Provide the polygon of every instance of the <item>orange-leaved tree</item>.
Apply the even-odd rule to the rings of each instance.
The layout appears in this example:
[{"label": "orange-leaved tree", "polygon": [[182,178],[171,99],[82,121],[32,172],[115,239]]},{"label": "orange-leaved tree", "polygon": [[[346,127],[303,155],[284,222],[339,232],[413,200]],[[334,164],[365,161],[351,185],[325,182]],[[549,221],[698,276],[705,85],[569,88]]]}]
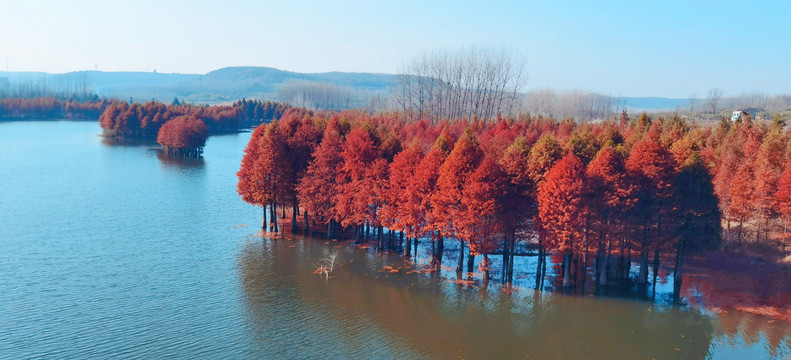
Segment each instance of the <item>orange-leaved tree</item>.
[{"label": "orange-leaved tree", "polygon": [[538,202],[540,219],[546,235],[546,245],[549,249],[563,254],[565,258],[564,263],[565,267],[563,282],[564,287],[570,286],[570,271],[571,255],[580,250],[580,244],[582,240],[585,215],[586,210],[583,202],[585,169],[578,157],[572,154],[568,154],[555,164],[548,172],[543,182],[539,185]]},{"label": "orange-leaved tree", "polygon": [[[445,237],[458,237],[460,227],[456,222],[466,211],[462,198],[463,188],[468,176],[477,168],[483,156],[483,152],[472,130],[468,127],[456,143],[453,149],[439,170],[439,176],[437,180],[437,188],[432,197],[433,206],[432,213],[432,227]],[[460,253],[457,271],[462,272],[464,240],[460,238]]]}]

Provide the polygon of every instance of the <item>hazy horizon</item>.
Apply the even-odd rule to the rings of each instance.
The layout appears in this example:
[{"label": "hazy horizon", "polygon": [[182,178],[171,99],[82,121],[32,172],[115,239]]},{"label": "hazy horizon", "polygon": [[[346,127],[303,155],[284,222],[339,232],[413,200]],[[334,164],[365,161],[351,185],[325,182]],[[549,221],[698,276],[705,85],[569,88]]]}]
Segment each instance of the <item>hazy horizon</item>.
[{"label": "hazy horizon", "polygon": [[103,2],[86,0],[71,2],[37,1],[4,3],[0,20],[0,70],[58,73],[86,70],[201,74],[229,66],[269,67],[301,73],[341,72],[398,73],[405,62],[424,51],[479,46],[503,47],[523,57],[529,78],[525,91],[550,87],[562,91],[579,89],[617,96],[648,96],[686,98],[692,93],[703,99],[710,88],[721,88],[727,97],[756,91],[772,94],[787,93],[791,75],[786,66],[791,59],[791,25],[783,18],[791,9],[789,3],[753,3],[719,2],[715,5],[678,2],[655,4],[530,4],[502,2],[494,6],[472,2],[405,2],[394,4],[359,2],[329,3],[244,1],[220,5],[208,2]]}]

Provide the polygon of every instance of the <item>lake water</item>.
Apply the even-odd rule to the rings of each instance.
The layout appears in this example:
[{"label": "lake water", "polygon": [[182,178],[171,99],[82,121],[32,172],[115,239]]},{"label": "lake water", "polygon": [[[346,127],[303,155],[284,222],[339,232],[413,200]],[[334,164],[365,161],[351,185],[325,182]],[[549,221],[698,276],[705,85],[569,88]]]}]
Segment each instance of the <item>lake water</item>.
[{"label": "lake water", "polygon": [[[527,285],[533,266],[521,264],[523,284],[510,294],[500,291],[496,283],[487,289],[454,285],[452,275],[418,272],[399,256],[356,248],[345,243],[287,235],[275,238],[259,232],[261,209],[244,204],[235,192],[236,174],[249,133],[210,137],[202,160],[176,161],[158,155],[153,144],[106,145],[95,122],[0,122],[0,358],[146,358],[503,358],[750,359],[791,357],[791,326],[786,322],[733,310],[717,312],[688,307],[676,308],[657,302],[533,292]],[[316,265],[329,251],[340,251],[338,266],[329,280],[312,273]],[[393,266],[399,273],[381,272],[383,266]],[[455,254],[449,242],[445,252]]]}]

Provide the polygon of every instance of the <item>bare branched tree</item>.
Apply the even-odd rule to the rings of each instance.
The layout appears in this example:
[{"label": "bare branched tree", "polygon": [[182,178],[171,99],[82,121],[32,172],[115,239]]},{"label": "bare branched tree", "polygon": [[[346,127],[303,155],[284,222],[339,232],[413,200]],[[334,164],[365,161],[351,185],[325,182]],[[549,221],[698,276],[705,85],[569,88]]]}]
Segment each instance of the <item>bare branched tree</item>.
[{"label": "bare branched tree", "polygon": [[332,84],[306,81],[295,81],[282,84],[279,88],[277,94],[278,100],[295,106],[309,108],[307,109],[339,110],[362,106],[353,89]]},{"label": "bare branched tree", "polygon": [[443,51],[427,52],[413,59],[404,66],[393,94],[399,109],[415,118],[446,118],[453,119],[478,117],[484,119],[493,119],[499,114],[515,114],[521,101],[519,92],[526,80],[524,65],[519,58],[507,51],[474,47],[457,51]]},{"label": "bare branched tree", "polygon": [[708,92],[707,102],[708,106],[711,111],[712,115],[716,117],[717,112],[716,111],[718,107],[720,101],[722,97],[722,90],[718,88],[711,88]]},{"label": "bare branched tree", "polygon": [[590,92],[578,91],[567,92],[558,94],[553,89],[540,89],[528,93],[525,100],[523,111],[533,115],[540,115],[546,117],[550,116],[560,119],[570,118],[580,121],[588,121],[605,119],[613,114],[619,106],[620,101],[616,101],[613,97]]},{"label": "bare branched tree", "polygon": [[689,107],[690,117],[694,116],[694,112],[695,104],[697,101],[697,94],[695,93],[691,93],[688,98],[689,103]]}]

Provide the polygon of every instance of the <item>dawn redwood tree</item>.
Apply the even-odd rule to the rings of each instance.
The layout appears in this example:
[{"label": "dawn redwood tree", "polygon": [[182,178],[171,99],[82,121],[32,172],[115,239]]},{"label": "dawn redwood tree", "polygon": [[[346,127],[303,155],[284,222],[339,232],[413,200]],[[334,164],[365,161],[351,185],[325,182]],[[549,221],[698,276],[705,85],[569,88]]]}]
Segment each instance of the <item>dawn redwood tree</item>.
[{"label": "dawn redwood tree", "polygon": [[[456,143],[453,149],[439,170],[439,176],[437,180],[437,188],[432,197],[433,206],[431,218],[435,229],[444,237],[458,237],[459,227],[456,221],[467,211],[462,201],[463,188],[468,176],[477,168],[483,157],[483,153],[472,130],[468,127]],[[456,270],[461,273],[464,255],[464,240],[460,238],[460,248],[459,263]]]},{"label": "dawn redwood tree", "polygon": [[568,154],[555,164],[546,175],[544,181],[539,185],[538,202],[540,219],[547,238],[547,247],[551,250],[563,254],[564,258],[564,268],[563,286],[567,288],[570,284],[570,266],[572,254],[579,251],[582,240],[586,209],[583,202],[585,169],[578,157],[572,154]]},{"label": "dawn redwood tree", "polygon": [[755,182],[754,163],[745,160],[738,168],[732,179],[730,190],[730,202],[729,213],[738,219],[739,223],[739,228],[737,240],[740,244],[744,236],[744,222],[754,213],[755,199]]},{"label": "dawn redwood tree", "polygon": [[[505,177],[499,165],[492,156],[486,156],[476,170],[468,176],[464,186],[461,202],[464,210],[456,221],[459,228],[458,235],[461,239],[468,241],[471,259],[477,254],[483,255],[483,260],[479,265],[484,274],[484,279],[488,281],[490,264],[488,254],[496,250],[502,231],[501,220],[502,209],[498,197],[503,193],[505,186]],[[469,267],[471,263],[468,264],[468,272],[472,271]]]},{"label": "dawn redwood tree", "polygon": [[410,197],[411,195],[408,189],[413,181],[418,167],[424,156],[422,151],[415,143],[397,154],[390,165],[389,174],[389,184],[387,191],[384,195],[384,204],[381,210],[382,217],[384,225],[391,229],[404,232],[409,238],[417,235],[418,227],[423,225],[412,217],[413,213],[409,207],[412,203]]},{"label": "dawn redwood tree", "polygon": [[278,225],[276,219],[276,213],[277,205],[282,203],[288,198],[288,189],[293,183],[291,176],[292,172],[288,154],[286,139],[280,130],[277,121],[274,121],[267,126],[264,134],[260,139],[258,143],[258,150],[259,156],[253,166],[253,179],[260,183],[261,197],[270,203],[270,217],[273,223],[274,231],[278,231]]},{"label": "dawn redwood tree", "polygon": [[[502,214],[501,219],[504,233],[503,246],[503,282],[511,282],[513,271],[513,251],[517,238],[517,231],[524,228],[526,221],[536,215],[536,199],[535,188],[528,171],[528,166],[530,147],[525,137],[519,136],[505,150],[500,160],[500,165],[505,179],[504,188],[498,199],[501,205]],[[539,256],[539,262],[543,261],[543,256]]]},{"label": "dawn redwood tree", "polygon": [[677,240],[676,247],[676,257],[674,271],[674,302],[678,302],[682,280],[683,259],[691,252],[717,248],[721,241],[721,218],[717,199],[715,195],[711,176],[703,161],[697,153],[693,153],[681,166],[678,175],[675,179],[673,189],[673,202],[675,206],[673,213],[675,219]]},{"label": "dawn redwood tree", "polygon": [[315,149],[305,175],[301,179],[297,187],[299,201],[306,210],[312,213],[314,217],[327,222],[328,230],[327,236],[331,238],[335,236],[334,226],[335,222],[334,203],[338,191],[336,181],[339,169],[343,161],[341,155],[343,148],[343,143],[337,121],[332,119],[325,129],[321,142]]},{"label": "dawn redwood tree", "polygon": [[352,225],[356,227],[358,242],[362,237],[362,228],[371,218],[371,205],[376,197],[376,190],[373,186],[371,175],[374,163],[378,157],[378,151],[366,130],[358,127],[351,130],[346,138],[341,155],[343,160],[336,179],[338,191],[334,199],[336,217],[343,227]]},{"label": "dawn redwood tree", "polygon": [[238,182],[237,185],[237,192],[242,198],[246,202],[252,205],[261,206],[264,210],[261,226],[263,230],[266,226],[266,206],[269,200],[265,196],[261,179],[253,170],[255,164],[260,156],[258,144],[266,131],[267,124],[263,124],[255,128],[248,143],[245,148],[240,169],[237,173]]},{"label": "dawn redwood tree", "polygon": [[781,236],[783,244],[783,251],[786,252],[786,245],[789,241],[788,230],[789,221],[791,220],[791,161],[787,162],[787,163],[784,171],[778,182],[778,186],[775,195],[774,209],[783,218],[783,232]]},{"label": "dawn redwood tree", "polygon": [[626,168],[636,184],[636,194],[637,200],[632,212],[637,223],[640,227],[639,242],[641,254],[641,265],[637,283],[642,284],[647,283],[648,254],[652,246],[655,251],[655,259],[667,238],[663,226],[667,225],[666,218],[672,208],[670,200],[676,164],[672,156],[667,149],[656,141],[651,139],[644,139],[636,143],[632,148],[626,163]]},{"label": "dawn redwood tree", "polygon": [[736,173],[743,161],[743,155],[739,145],[732,141],[728,141],[720,147],[721,154],[719,157],[719,164],[716,169],[714,180],[713,180],[715,191],[718,197],[721,211],[724,215],[729,232],[731,225],[731,220],[738,216],[731,212],[732,207],[731,188],[733,184],[733,180]]},{"label": "dawn redwood tree", "polygon": [[546,134],[537,141],[530,150],[528,161],[528,172],[533,183],[538,186],[543,179],[545,175],[549,170],[563,155],[561,147],[552,135]]},{"label": "dawn redwood tree", "polygon": [[435,205],[432,199],[436,191],[440,168],[444,162],[451,150],[445,133],[441,133],[437,138],[426,156],[422,158],[411,181],[408,182],[406,192],[407,192],[406,203],[400,215],[405,223],[405,227],[414,229],[414,233],[407,236],[407,245],[405,249],[405,257],[410,255],[412,236],[416,239],[428,235],[437,239],[438,252],[441,256],[444,246],[444,240],[437,226],[438,222],[433,217]]},{"label": "dawn redwood tree", "polygon": [[[305,175],[315,149],[321,139],[322,132],[314,125],[312,118],[306,114],[300,121],[295,117],[291,117],[291,124],[281,122],[281,127],[287,135],[288,159],[291,165],[291,174],[289,175],[292,182],[286,190],[286,194],[292,203],[292,232],[296,231],[297,214],[299,207],[299,200],[298,191],[296,186]],[[305,223],[306,229],[309,224]]]},{"label": "dawn redwood tree", "polygon": [[[612,236],[620,235],[622,229],[625,224],[624,217],[637,201],[634,197],[634,186],[628,181],[624,157],[612,148],[608,146],[602,148],[586,169],[586,176],[588,183],[586,190],[592,228],[597,233],[599,242],[598,257],[598,273],[596,277],[600,285],[607,285],[607,270],[609,258],[613,245]],[[620,241],[625,241],[622,237],[618,236]]]},{"label": "dawn redwood tree", "polygon": [[755,164],[755,184],[754,188],[755,213],[758,217],[758,225],[756,229],[756,241],[759,237],[762,226],[767,241],[769,237],[769,228],[775,193],[786,162],[786,145],[788,139],[783,132],[782,126],[775,125],[769,133],[764,137],[763,142],[756,157]]}]

